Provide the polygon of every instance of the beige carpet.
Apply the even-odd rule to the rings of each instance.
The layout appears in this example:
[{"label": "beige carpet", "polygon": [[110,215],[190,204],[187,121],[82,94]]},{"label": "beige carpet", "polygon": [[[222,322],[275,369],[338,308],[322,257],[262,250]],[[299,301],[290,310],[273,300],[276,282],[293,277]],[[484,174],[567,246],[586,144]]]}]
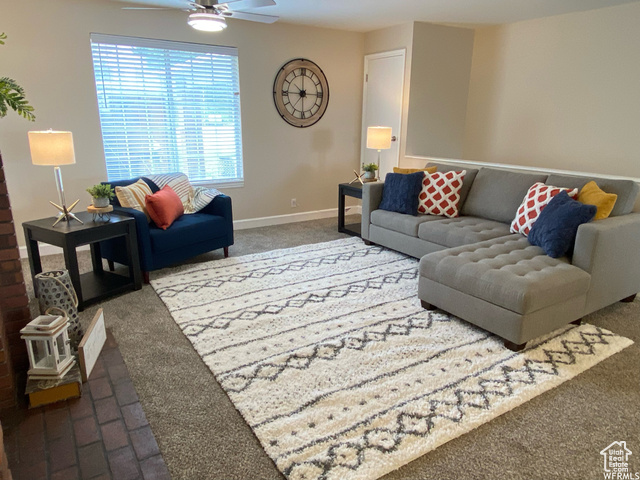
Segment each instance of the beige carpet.
[{"label": "beige carpet", "polygon": [[[615,440],[625,440],[633,453],[640,452],[640,347],[640,301],[629,304],[617,303],[586,318],[588,322],[629,338],[636,343],[571,380],[541,395],[469,433],[449,442],[384,477],[384,480],[407,480],[479,478],[504,479],[571,479],[602,478],[602,458],[598,452]],[[174,479],[266,480],[283,478],[246,423],[171,317],[167,309],[150,286],[146,285],[142,290],[117,297],[103,303],[107,323],[113,330],[165,459]],[[323,220],[236,232],[236,242],[230,254],[236,256],[347,237],[337,233],[335,219]],[[62,265],[62,255],[43,258],[44,268],[51,269]],[[222,258],[222,252],[214,252],[193,260],[199,262]],[[88,253],[83,251],[79,258],[84,269],[91,268]],[[83,321],[90,320],[97,306],[80,314]],[[640,471],[640,463],[634,454],[631,458],[631,466]],[[30,285],[27,266],[26,277]]]},{"label": "beige carpet", "polygon": [[360,239],[352,238],[208,262],[160,275],[151,283],[175,320],[252,429],[281,472],[291,480],[374,480],[575,376],[633,343],[629,340],[592,325],[569,326],[532,342],[526,351],[517,354],[503,347],[501,339],[445,313],[424,311],[417,298],[417,260],[379,246],[366,246]]}]

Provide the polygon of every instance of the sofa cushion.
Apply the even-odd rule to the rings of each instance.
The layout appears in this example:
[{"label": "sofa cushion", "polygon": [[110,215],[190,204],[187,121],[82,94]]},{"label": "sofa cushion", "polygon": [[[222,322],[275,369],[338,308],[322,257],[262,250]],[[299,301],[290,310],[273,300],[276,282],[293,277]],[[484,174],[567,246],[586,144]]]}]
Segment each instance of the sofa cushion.
[{"label": "sofa cushion", "polygon": [[[149,187],[152,193],[159,191],[157,185],[149,180],[142,177],[136,177],[136,178],[124,180],[101,182],[101,184],[110,184],[115,190],[115,187],[122,187],[130,185],[135,183],[140,180],[144,181]],[[110,202],[113,206],[118,207],[122,207],[116,195]]]},{"label": "sofa cushion", "polygon": [[466,201],[461,210],[461,214],[485,218],[505,223],[509,223],[515,218],[517,210],[531,186],[538,181],[544,183],[547,178],[547,174],[536,174],[506,171],[492,168],[482,168],[476,176]]},{"label": "sofa cushion", "polygon": [[631,180],[606,179],[606,178],[552,174],[548,178],[547,183],[564,187],[575,188],[582,189],[589,181],[594,180],[603,191],[617,195],[617,200],[612,211],[610,216],[617,216],[627,214],[632,212],[640,188],[636,182]]},{"label": "sofa cushion", "polygon": [[614,207],[617,200],[617,195],[604,192],[597,184],[595,181],[589,181],[580,191],[577,200],[583,204],[594,205],[597,207],[597,212],[593,220],[601,220],[609,217]]},{"label": "sofa cushion", "polygon": [[572,199],[577,199],[578,193],[578,189],[573,189],[569,190],[563,187],[557,187],[538,182],[531,186],[517,211],[516,216],[512,221],[510,231],[513,233],[520,233],[527,236],[543,210],[553,198],[565,190]]},{"label": "sofa cushion", "polygon": [[152,191],[148,185],[144,180],[140,179],[136,182],[126,186],[115,186],[115,193],[119,203],[122,207],[134,209],[142,212],[147,216],[147,221],[151,220],[146,207],[145,199],[147,195],[152,195]]},{"label": "sofa cushion", "polygon": [[415,168],[409,168],[393,167],[393,173],[405,174],[409,174],[419,172],[425,172],[429,174],[434,173],[437,171],[437,167],[433,166],[435,167],[426,167],[421,169]]},{"label": "sofa cushion", "polygon": [[372,224],[380,227],[414,237],[418,237],[418,229],[421,224],[425,222],[430,222],[440,220],[446,218],[442,216],[424,215],[420,214],[416,216],[396,213],[379,209],[373,211],[370,216]]},{"label": "sofa cushion", "polygon": [[455,247],[483,241],[504,236],[511,235],[507,224],[475,217],[465,216],[464,217],[452,218],[441,220],[437,222],[420,223],[418,230],[418,237],[424,240],[447,247]]},{"label": "sofa cushion", "polygon": [[178,218],[184,214],[184,208],[181,199],[169,185],[165,185],[160,191],[145,197],[145,205],[150,218],[159,228],[166,230]]},{"label": "sofa cushion", "polygon": [[422,180],[424,176],[424,172],[417,172],[410,174],[403,174],[387,173],[385,180],[382,199],[379,205],[379,209],[405,214],[417,215],[418,205],[418,198],[422,185]]},{"label": "sofa cushion", "polygon": [[583,270],[570,264],[566,258],[555,259],[550,257],[539,247],[530,245],[526,238],[518,235],[512,235],[475,244],[434,252],[422,257],[419,269],[420,275],[454,289],[522,315],[586,294],[590,283],[590,275]]},{"label": "sofa cushion", "polygon": [[152,252],[159,253],[167,252],[178,249],[188,249],[189,243],[184,240],[189,238],[191,243],[195,244],[208,241],[228,234],[228,228],[223,217],[219,216],[199,213],[184,215],[174,221],[172,225],[166,230],[161,229],[155,225],[151,224],[149,230]]},{"label": "sofa cushion", "polygon": [[419,201],[418,212],[434,215],[443,215],[450,218],[459,217],[460,192],[466,171],[462,170],[460,171],[438,172],[430,174],[425,174],[422,183],[422,187],[419,196]]},{"label": "sofa cushion", "polygon": [[425,167],[437,167],[437,171],[440,172],[457,171],[466,170],[466,172],[460,192],[459,210],[464,205],[471,187],[479,170],[476,169],[436,162],[428,162]]},{"label": "sofa cushion", "polygon": [[579,225],[592,221],[597,211],[597,206],[584,204],[569,197],[567,191],[563,191],[553,198],[539,216],[536,222],[531,229],[529,236],[530,243],[541,247],[549,257],[556,258],[567,255],[573,248]]}]

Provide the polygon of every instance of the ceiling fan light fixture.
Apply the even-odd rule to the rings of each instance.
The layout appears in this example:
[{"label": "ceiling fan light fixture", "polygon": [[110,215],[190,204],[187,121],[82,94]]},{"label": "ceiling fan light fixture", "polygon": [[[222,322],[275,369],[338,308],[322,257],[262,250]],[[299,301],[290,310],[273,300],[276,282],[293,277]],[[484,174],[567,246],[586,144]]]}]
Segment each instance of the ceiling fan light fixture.
[{"label": "ceiling fan light fixture", "polygon": [[209,32],[216,32],[224,30],[227,26],[226,22],[223,16],[215,13],[203,13],[199,12],[190,14],[188,20],[188,24],[193,28],[197,30]]}]

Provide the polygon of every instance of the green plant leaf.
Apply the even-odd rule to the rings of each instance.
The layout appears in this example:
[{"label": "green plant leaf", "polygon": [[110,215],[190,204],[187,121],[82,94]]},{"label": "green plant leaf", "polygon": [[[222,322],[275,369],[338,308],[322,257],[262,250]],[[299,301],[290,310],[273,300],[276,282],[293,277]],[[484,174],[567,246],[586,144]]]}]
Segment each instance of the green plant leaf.
[{"label": "green plant leaf", "polygon": [[[0,80],[0,118],[7,116],[9,107],[11,109],[29,121],[35,121],[35,116],[33,113],[34,109],[25,98],[25,93],[23,88],[18,85],[16,81],[8,77],[2,77]],[[0,45],[4,45],[4,41],[7,37],[5,33],[0,33]]]},{"label": "green plant leaf", "polygon": [[103,198],[103,197],[111,199],[114,198],[114,193],[112,188],[110,184],[97,184],[85,190],[93,197],[96,198]]}]

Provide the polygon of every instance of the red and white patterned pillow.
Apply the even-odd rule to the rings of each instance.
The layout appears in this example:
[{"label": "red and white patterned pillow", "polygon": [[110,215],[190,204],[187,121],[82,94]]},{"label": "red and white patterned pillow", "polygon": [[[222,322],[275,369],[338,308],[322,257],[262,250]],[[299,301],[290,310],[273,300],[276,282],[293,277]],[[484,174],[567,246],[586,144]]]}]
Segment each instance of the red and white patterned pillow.
[{"label": "red and white patterned pillow", "polygon": [[541,182],[538,182],[530,187],[520,206],[512,223],[510,229],[511,233],[519,233],[528,236],[530,230],[542,211],[554,196],[565,190],[569,196],[575,200],[578,196],[578,189],[572,189],[547,185]]},{"label": "red and white patterned pillow", "polygon": [[418,212],[423,213],[437,215],[443,215],[450,218],[457,217],[459,213],[460,192],[466,172],[466,170],[460,171],[437,172],[432,174],[425,174],[423,181],[422,189],[419,195],[419,201]]}]

